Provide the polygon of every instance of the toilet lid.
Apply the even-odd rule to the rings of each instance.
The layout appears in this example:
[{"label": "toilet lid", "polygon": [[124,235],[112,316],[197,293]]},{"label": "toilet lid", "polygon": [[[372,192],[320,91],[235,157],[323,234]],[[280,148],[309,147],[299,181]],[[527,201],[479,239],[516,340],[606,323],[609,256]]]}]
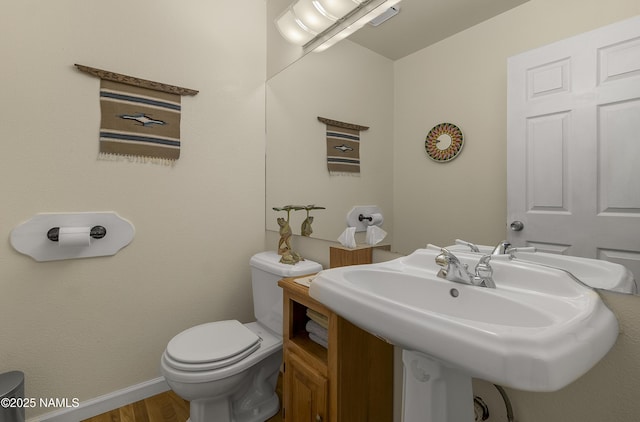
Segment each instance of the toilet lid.
[{"label": "toilet lid", "polygon": [[218,362],[228,365],[241,359],[255,350],[259,347],[260,337],[235,319],[227,321],[220,321],[199,325],[186,330],[177,335],[168,343],[166,351],[169,357],[178,362],[194,365]]}]

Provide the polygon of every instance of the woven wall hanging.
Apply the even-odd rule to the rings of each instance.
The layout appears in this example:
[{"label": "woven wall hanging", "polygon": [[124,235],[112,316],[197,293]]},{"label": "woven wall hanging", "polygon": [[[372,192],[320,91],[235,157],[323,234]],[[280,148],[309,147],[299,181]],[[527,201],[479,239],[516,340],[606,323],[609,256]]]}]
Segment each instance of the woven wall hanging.
[{"label": "woven wall hanging", "polygon": [[369,127],[352,124],[324,118],[318,116],[318,120],[326,124],[327,160],[328,170],[330,174],[335,175],[343,174],[354,175],[359,175],[360,171],[360,131],[369,129]]},{"label": "woven wall hanging", "polygon": [[198,91],[160,83],[102,70],[76,64],[77,69],[101,78],[100,93],[101,118],[99,142],[99,158],[109,160],[127,159],[132,161],[174,164],[180,155],[180,133],[181,95],[196,95]]}]

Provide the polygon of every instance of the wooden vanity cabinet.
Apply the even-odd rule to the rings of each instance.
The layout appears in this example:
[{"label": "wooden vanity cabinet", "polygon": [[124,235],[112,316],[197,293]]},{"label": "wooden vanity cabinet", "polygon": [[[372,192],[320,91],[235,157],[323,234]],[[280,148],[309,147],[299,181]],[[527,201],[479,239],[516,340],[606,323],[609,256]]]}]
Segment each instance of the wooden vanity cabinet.
[{"label": "wooden vanity cabinet", "polygon": [[326,376],[320,371],[306,363],[304,359],[295,353],[288,353],[285,357],[285,386],[283,390],[285,395],[284,402],[283,419],[287,421],[327,421],[329,412],[328,403],[328,381]]},{"label": "wooden vanity cabinet", "polygon": [[[307,288],[288,278],[280,281],[279,285],[283,288],[284,324],[284,362],[283,421],[290,422],[391,422],[393,418],[393,347],[337,315],[309,296]],[[311,309],[328,317],[328,349],[309,339],[305,326],[308,320],[307,309]]]}]

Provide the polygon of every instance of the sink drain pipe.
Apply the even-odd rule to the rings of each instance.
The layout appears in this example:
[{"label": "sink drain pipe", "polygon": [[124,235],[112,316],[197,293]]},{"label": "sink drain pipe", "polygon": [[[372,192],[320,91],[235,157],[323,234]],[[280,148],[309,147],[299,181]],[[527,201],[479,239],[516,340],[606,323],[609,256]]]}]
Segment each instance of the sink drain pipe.
[{"label": "sink drain pipe", "polygon": [[496,384],[494,384],[494,386],[498,391],[502,397],[505,404],[507,415],[508,422],[515,422],[515,420],[512,407],[510,400],[503,387],[500,386]]}]

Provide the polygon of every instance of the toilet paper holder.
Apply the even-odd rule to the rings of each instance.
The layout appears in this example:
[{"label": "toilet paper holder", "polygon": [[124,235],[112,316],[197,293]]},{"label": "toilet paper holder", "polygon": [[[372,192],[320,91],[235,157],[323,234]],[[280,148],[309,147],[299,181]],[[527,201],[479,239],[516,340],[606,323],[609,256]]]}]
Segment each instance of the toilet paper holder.
[{"label": "toilet paper holder", "polygon": [[10,236],[10,243],[16,251],[29,256],[39,262],[115,255],[132,241],[135,233],[135,229],[132,223],[111,210],[106,212],[50,213],[37,214],[30,219],[20,224],[13,229]]},{"label": "toilet paper holder", "polygon": [[382,210],[377,205],[368,205],[366,206],[354,206],[347,214],[346,223],[347,221],[347,227],[356,227],[356,232],[365,232],[369,226],[373,225],[380,226],[383,222]]},{"label": "toilet paper holder", "polygon": [[[91,227],[89,234],[91,238],[96,239],[101,239],[105,237],[107,231],[105,227],[98,225]],[[50,241],[57,242],[59,241],[59,237],[60,227],[54,227],[49,229],[47,233],[47,237]]]},{"label": "toilet paper holder", "polygon": [[363,214],[359,214],[358,216],[358,220],[362,222],[364,220],[373,221],[373,217],[371,216],[364,216]]}]

